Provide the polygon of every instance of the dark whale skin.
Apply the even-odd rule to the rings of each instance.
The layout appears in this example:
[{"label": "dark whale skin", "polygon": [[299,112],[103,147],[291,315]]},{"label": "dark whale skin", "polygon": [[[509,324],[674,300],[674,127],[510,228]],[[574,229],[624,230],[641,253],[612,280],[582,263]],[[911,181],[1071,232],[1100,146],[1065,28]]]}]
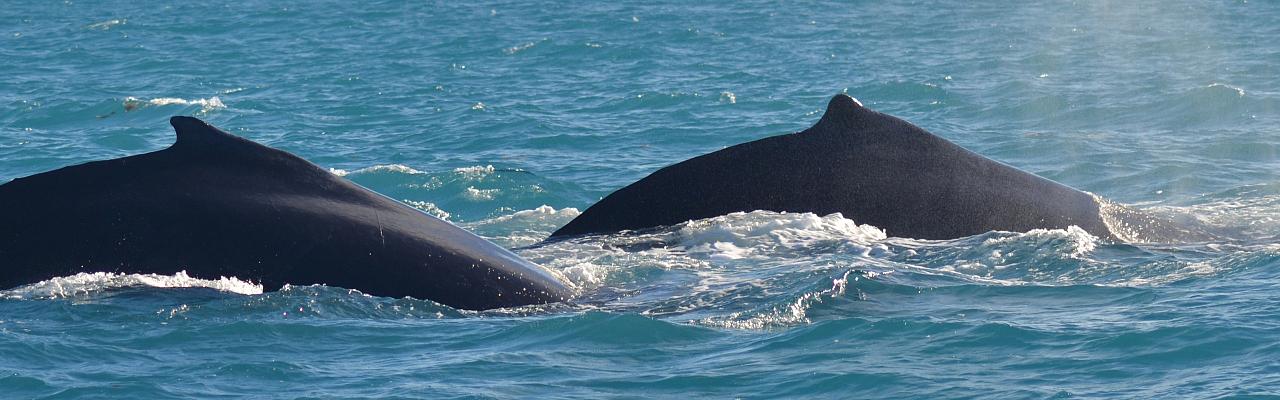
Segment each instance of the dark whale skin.
[{"label": "dark whale skin", "polygon": [[269,291],[287,284],[320,284],[355,289],[370,295],[427,299],[456,308],[477,310],[554,302],[568,299],[573,292],[556,275],[460,228],[354,184],[296,156],[226,133],[192,117],[175,117],[170,120],[178,135],[174,146],[155,152],[73,166],[13,180],[0,186],[0,288],[9,288],[82,272],[154,273],[169,274],[185,270],[192,277],[211,279],[232,276],[259,282]]},{"label": "dark whale skin", "polygon": [[784,212],[840,213],[854,221],[880,227],[890,236],[926,239],[949,239],[996,231],[1023,232],[1039,228],[1066,228],[1075,225],[1100,238],[1115,238],[1100,214],[1101,204],[1092,195],[976,154],[906,121],[868,109],[849,96],[840,93],[831,100],[824,115],[814,126],[801,132],[764,138],[730,147],[668,166],[607,196],[552,234],[551,238],[642,229],[739,212],[762,210]]}]

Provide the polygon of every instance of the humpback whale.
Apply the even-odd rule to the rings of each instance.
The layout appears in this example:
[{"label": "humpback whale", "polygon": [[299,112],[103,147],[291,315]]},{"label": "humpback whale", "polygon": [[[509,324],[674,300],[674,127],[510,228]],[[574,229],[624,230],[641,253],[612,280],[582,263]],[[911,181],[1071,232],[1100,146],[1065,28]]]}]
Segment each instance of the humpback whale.
[{"label": "humpback whale", "polygon": [[852,220],[882,228],[889,236],[923,239],[951,239],[995,231],[1028,231],[1033,229],[1078,227],[1100,238],[1125,241],[1198,240],[1208,235],[1136,209],[1125,207],[979,155],[899,118],[870,110],[849,95],[841,94],[831,99],[825,113],[814,126],[801,132],[770,137],[729,147],[671,165],[607,196],[551,235],[551,239],[574,235],[606,233],[671,225],[691,220],[757,210],[784,212],[841,213]]},{"label": "humpback whale", "polygon": [[233,276],[260,282],[266,290],[275,290],[286,284],[324,284],[357,290],[371,295],[427,299],[456,308],[477,310],[562,301],[572,292],[555,274],[469,232],[340,178],[293,154],[231,135],[192,117],[173,117],[170,121],[178,136],[172,147],[149,153],[77,165],[16,179],[0,186],[0,289],[83,272],[154,273],[170,274],[185,270],[192,277],[211,279]]}]

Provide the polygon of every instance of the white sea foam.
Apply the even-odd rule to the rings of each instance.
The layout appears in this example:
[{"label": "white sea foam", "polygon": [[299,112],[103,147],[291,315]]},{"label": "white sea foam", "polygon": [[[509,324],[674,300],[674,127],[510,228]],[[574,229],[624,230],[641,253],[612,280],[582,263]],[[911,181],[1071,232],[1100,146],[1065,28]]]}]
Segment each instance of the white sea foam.
[{"label": "white sea foam", "polygon": [[1270,242],[1280,235],[1280,213],[1275,212],[1280,208],[1280,195],[1265,194],[1272,189],[1265,185],[1241,188],[1242,193],[1228,200],[1224,200],[1187,207],[1155,207],[1150,210],[1157,213],[1189,216],[1194,219],[1229,237],[1250,242]]},{"label": "white sea foam", "polygon": [[[329,172],[339,176],[347,176],[353,174],[386,173],[393,173],[415,175],[429,174],[428,173],[402,164],[381,164],[352,170],[348,170],[335,168],[329,168]],[[460,178],[466,180],[480,180],[496,172],[498,169],[491,165],[485,165],[481,166],[475,166],[455,168],[452,172]]]},{"label": "white sea foam", "polygon": [[725,91],[720,94],[720,102],[730,104],[735,104],[737,99],[734,93],[727,91]]},{"label": "white sea foam", "polygon": [[112,19],[87,25],[86,28],[96,30],[108,30],[116,26],[123,25],[127,24],[127,19]]},{"label": "white sea foam", "polygon": [[180,105],[185,106],[197,105],[201,107],[201,112],[208,112],[213,110],[226,108],[226,106],[217,95],[206,99],[187,99],[168,97],[155,98],[146,100],[140,99],[133,97],[127,97],[123,102],[126,111],[131,111],[138,108],[154,106]]},{"label": "white sea foam", "polygon": [[503,49],[504,54],[513,55],[522,51],[532,48],[538,44],[538,42],[526,42],[521,44],[507,48]]},{"label": "white sea foam", "polygon": [[479,180],[496,172],[496,168],[491,165],[486,165],[484,166],[479,166],[463,167],[454,169],[455,173],[460,175],[461,178],[468,180]]},{"label": "white sea foam", "polygon": [[1187,263],[1175,270],[1154,275],[1148,276],[1136,276],[1114,282],[1104,283],[1100,286],[1138,287],[1145,286],[1156,286],[1165,285],[1187,279],[1197,277],[1202,277],[1215,275],[1222,271],[1222,267],[1215,265],[1223,260],[1215,260],[1211,262],[1195,262]]},{"label": "white sea foam", "polygon": [[434,203],[423,201],[418,201],[407,199],[401,201],[414,208],[446,221],[451,217],[450,213],[440,208]]},{"label": "white sea foam", "polygon": [[1209,88],[1223,88],[1233,90],[1239,97],[1243,97],[1247,94],[1242,88],[1234,86],[1221,83],[1213,83],[1207,86]]},{"label": "white sea foam", "polygon": [[[1106,271],[1081,271],[1082,266],[1093,262],[1088,258],[1100,244],[1100,239],[1073,225],[1065,229],[1036,229],[1026,232],[992,232],[975,237],[946,241],[929,241],[912,244],[909,240],[898,243],[926,253],[925,263],[930,269],[973,283],[1000,285],[1069,285],[1095,282]],[[914,252],[910,257],[915,258]]]},{"label": "white sea foam", "polygon": [[[570,254],[556,254],[559,256],[541,260],[537,263],[562,278],[567,283],[579,294],[591,292],[607,285],[610,274],[623,268],[606,262],[600,262],[601,258],[595,257],[574,257]],[[608,253],[608,250],[594,249],[590,252],[599,257],[601,250]]]},{"label": "white sea foam", "polygon": [[507,246],[522,246],[534,244],[546,238],[551,232],[567,223],[580,214],[578,209],[570,207],[558,209],[547,205],[543,205],[534,209],[518,211],[510,214],[487,219],[480,221],[461,224],[464,228],[497,241]]},{"label": "white sea foam", "polygon": [[888,250],[884,245],[877,243],[886,239],[885,231],[870,225],[860,225],[838,213],[822,216],[809,213],[780,213],[764,211],[755,211],[748,213],[739,212],[712,218],[688,222],[677,232],[678,242],[688,253],[706,255],[713,259],[738,259],[756,257],[771,257],[776,250],[804,248],[821,242],[838,242],[848,245],[852,245],[862,253],[878,253]]},{"label": "white sea foam", "polygon": [[115,288],[138,286],[145,286],[163,288],[209,288],[226,292],[250,295],[263,293],[264,286],[232,277],[222,277],[218,279],[202,279],[190,277],[184,270],[171,275],[149,274],[128,274],[103,272],[83,273],[62,277],[58,277],[8,290],[0,291],[0,297],[19,299],[40,298],[64,298],[89,294]]},{"label": "white sea foam", "polygon": [[401,164],[387,164],[385,165],[376,165],[349,171],[343,169],[329,168],[329,171],[335,175],[344,177],[353,174],[386,173],[392,173],[417,175],[426,173]]},{"label": "white sea foam", "polygon": [[[1069,256],[1075,258],[1081,258],[1096,249],[1099,239],[1078,226],[1072,225],[1065,229],[1034,229],[1024,233],[1020,233],[1010,236],[985,239],[981,246],[992,248],[996,248],[1016,245],[1034,247],[1061,243],[1066,245],[1053,247],[1053,251],[1060,252],[1065,248]],[[994,250],[997,254],[999,250]]]},{"label": "white sea foam", "polygon": [[540,223],[549,221],[557,223],[563,222],[567,222],[581,213],[578,209],[571,207],[562,208],[558,210],[548,205],[542,205],[534,209],[518,211],[514,213],[493,218],[489,221],[502,223],[513,222],[517,222],[523,225],[534,223]]},{"label": "white sea foam", "polygon": [[463,193],[464,197],[473,201],[490,201],[494,199],[496,195],[500,193],[501,189],[478,189],[472,186],[468,186]]},{"label": "white sea foam", "polygon": [[559,269],[560,273],[574,286],[578,288],[595,288],[601,286],[604,282],[608,275],[608,269],[604,267],[590,263],[583,262]]}]

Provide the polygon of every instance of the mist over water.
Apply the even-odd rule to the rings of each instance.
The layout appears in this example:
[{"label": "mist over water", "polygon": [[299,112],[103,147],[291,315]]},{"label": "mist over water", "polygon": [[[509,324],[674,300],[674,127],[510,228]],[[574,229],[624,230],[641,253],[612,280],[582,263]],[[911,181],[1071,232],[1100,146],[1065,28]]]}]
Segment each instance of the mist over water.
[{"label": "mist over water", "polygon": [[[1280,305],[1280,219],[1280,6],[1266,2],[1110,1],[874,4],[742,2],[710,6],[680,3],[543,5],[514,2],[403,4],[396,2],[254,2],[244,3],[72,2],[6,4],[0,17],[0,182],[92,160],[156,151],[174,142],[168,117],[192,114],[230,132],[297,154],[363,186],[460,225],[564,276],[580,295],[570,303],[478,312],[457,310],[423,300],[374,297],[336,286],[293,286],[265,294],[253,281],[149,275],[82,274],[0,291],[0,393],[16,398],[177,398],[708,397],[1146,398],[1280,395]],[[1231,240],[1167,244],[1108,242],[1078,229],[996,232],[942,242],[896,237],[847,216],[762,212],[740,213],[646,231],[540,242],[600,198],[663,166],[746,141],[801,130],[816,122],[830,97],[843,91],[878,111],[901,117],[975,152],[1117,202],[1226,232]]]}]

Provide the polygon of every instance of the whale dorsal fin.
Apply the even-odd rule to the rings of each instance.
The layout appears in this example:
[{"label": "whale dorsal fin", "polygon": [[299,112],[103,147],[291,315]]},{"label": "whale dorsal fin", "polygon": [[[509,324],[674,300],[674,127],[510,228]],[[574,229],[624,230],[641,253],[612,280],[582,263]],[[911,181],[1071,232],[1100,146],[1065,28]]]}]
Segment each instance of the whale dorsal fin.
[{"label": "whale dorsal fin", "polygon": [[195,150],[199,149],[208,150],[231,146],[254,144],[252,141],[233,135],[212,126],[198,118],[186,116],[175,116],[170,118],[170,124],[174,127],[176,134],[176,141],[173,148]]},{"label": "whale dorsal fin", "polygon": [[834,96],[829,102],[826,111],[819,121],[809,130],[814,130],[823,131],[831,129],[837,129],[850,127],[859,117],[866,110],[858,100],[846,94],[842,93]]},{"label": "whale dorsal fin", "polygon": [[308,176],[324,180],[334,178],[329,172],[297,156],[282,150],[273,148],[223,131],[197,118],[185,116],[174,116],[169,120],[176,133],[176,141],[171,147],[161,152],[170,154],[184,159],[197,158],[223,163],[231,163],[243,167],[251,166],[270,168],[273,173],[284,171],[301,176]]}]

